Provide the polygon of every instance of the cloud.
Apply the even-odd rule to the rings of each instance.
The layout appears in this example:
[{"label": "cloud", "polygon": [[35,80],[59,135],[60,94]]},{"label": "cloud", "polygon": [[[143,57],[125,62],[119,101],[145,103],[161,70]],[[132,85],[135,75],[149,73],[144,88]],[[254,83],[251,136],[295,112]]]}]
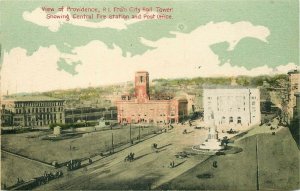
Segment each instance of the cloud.
[{"label": "cloud", "polygon": [[46,15],[48,14],[41,9],[42,8],[37,8],[31,12],[25,11],[23,14],[23,19],[27,21],[31,22],[40,26],[47,27],[48,27],[49,30],[53,32],[57,32],[60,27],[65,21],[63,20],[51,19],[47,19]]},{"label": "cloud", "polygon": [[[145,15],[158,15],[158,13],[153,11],[151,12],[142,11],[137,15],[141,15],[141,19],[110,19],[108,18],[103,20],[99,22],[90,22],[86,19],[82,19],[74,18],[73,17],[71,13],[67,11],[59,12],[50,15],[55,15],[49,19],[49,14],[51,14],[44,11],[40,8],[37,8],[31,12],[25,11],[23,14],[23,19],[30,22],[43,27],[47,27],[50,31],[55,32],[59,31],[60,28],[65,24],[70,24],[76,26],[91,28],[110,28],[114,29],[119,30],[127,29],[128,26],[135,23],[147,20],[142,16]],[[94,16],[94,20],[97,15],[95,12]]]},{"label": "cloud", "polygon": [[[157,41],[150,41],[141,37],[141,42],[146,45],[154,48],[146,52],[142,55],[130,56],[122,56],[122,49],[115,45],[111,48],[97,40],[92,41],[86,45],[78,47],[74,47],[71,54],[61,53],[54,45],[46,48],[41,48],[30,56],[26,56],[26,50],[20,48],[16,48],[5,54],[1,74],[2,78],[1,85],[4,93],[7,89],[12,92],[36,91],[44,91],[54,89],[60,89],[93,86],[115,83],[119,82],[132,81],[134,72],[138,70],[146,70],[150,72],[150,78],[168,78],[222,76],[227,76],[248,75],[253,76],[265,74],[286,73],[287,71],[296,67],[295,63],[290,63],[274,68],[264,65],[249,70],[244,67],[232,66],[229,60],[226,64],[221,65],[217,55],[210,49],[210,45],[221,42],[228,42],[231,49],[234,49],[238,42],[242,39],[248,37],[256,38],[267,43],[267,38],[270,32],[266,27],[260,26],[255,26],[247,22],[228,23],[230,22],[222,22],[218,23],[209,23],[205,26],[201,26],[188,34],[172,32],[177,36],[173,38],[163,38]],[[61,60],[65,60],[68,64],[69,69],[76,75],[72,75],[63,70],[58,70],[57,64]],[[82,64],[70,64],[70,63],[80,63]]]}]

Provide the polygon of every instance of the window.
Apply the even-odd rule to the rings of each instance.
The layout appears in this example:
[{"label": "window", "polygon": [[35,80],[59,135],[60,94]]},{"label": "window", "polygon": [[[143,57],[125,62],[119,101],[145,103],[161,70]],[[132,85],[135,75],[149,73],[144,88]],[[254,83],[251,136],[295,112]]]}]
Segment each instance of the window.
[{"label": "window", "polygon": [[233,117],[229,117],[229,123],[232,123],[233,121]]},{"label": "window", "polygon": [[140,76],[140,83],[144,82],[143,81],[143,76]]},{"label": "window", "polygon": [[224,124],[226,120],[225,116],[223,116],[221,122],[221,124]]},{"label": "window", "polygon": [[241,117],[237,117],[237,124],[241,124]]}]

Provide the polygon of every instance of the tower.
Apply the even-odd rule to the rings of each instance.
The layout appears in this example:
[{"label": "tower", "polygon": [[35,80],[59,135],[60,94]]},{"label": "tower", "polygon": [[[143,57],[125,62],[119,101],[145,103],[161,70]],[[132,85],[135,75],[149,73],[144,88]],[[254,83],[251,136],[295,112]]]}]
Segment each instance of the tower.
[{"label": "tower", "polygon": [[137,71],[135,75],[135,97],[137,98],[138,102],[146,102],[144,101],[149,100],[149,73],[145,71]]}]

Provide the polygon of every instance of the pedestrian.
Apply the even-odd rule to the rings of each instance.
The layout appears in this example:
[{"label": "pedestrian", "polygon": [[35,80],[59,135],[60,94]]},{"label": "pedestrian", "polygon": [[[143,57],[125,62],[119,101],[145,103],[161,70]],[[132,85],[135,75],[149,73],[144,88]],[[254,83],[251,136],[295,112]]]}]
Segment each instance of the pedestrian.
[{"label": "pedestrian", "polygon": [[213,167],[216,168],[217,168],[217,161],[214,161],[213,163]]}]

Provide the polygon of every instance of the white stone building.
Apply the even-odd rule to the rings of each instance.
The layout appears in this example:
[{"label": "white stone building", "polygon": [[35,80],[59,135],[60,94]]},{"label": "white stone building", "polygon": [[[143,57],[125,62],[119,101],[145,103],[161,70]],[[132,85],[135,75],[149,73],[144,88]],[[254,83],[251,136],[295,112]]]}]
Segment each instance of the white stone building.
[{"label": "white stone building", "polygon": [[232,86],[228,87],[204,88],[203,94],[204,116],[204,122],[208,128],[213,117],[217,127],[221,127],[221,129],[233,128],[233,129],[237,130],[251,126],[257,124],[261,123],[260,104],[260,94],[259,89],[255,88],[249,88]]}]

